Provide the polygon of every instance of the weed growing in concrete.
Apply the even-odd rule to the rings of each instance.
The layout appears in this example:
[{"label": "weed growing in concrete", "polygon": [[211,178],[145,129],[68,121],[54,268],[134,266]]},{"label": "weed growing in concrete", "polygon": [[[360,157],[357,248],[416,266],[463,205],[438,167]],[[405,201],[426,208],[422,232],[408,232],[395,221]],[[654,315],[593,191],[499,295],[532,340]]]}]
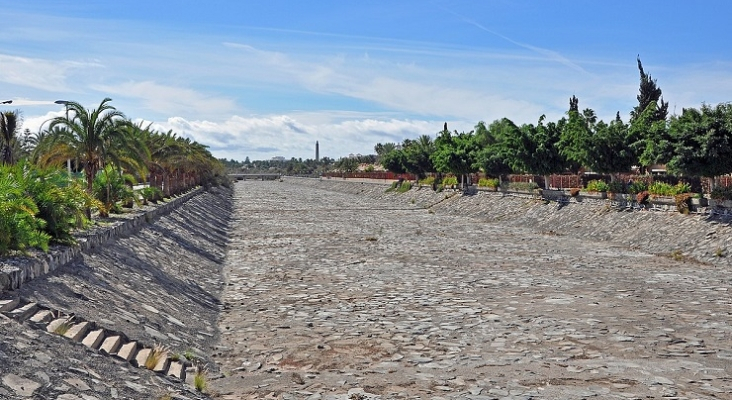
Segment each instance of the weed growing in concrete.
[{"label": "weed growing in concrete", "polygon": [[168,350],[164,346],[160,344],[156,344],[151,350],[144,364],[147,369],[153,370],[158,363],[167,356]]},{"label": "weed growing in concrete", "polygon": [[717,247],[719,248],[716,248],[714,256],[719,258],[724,257],[725,257],[724,249],[720,248],[722,247]]},{"label": "weed growing in concrete", "polygon": [[378,240],[379,239],[373,236],[366,237],[366,241],[374,242]]},{"label": "weed growing in concrete", "polygon": [[195,354],[192,349],[189,348],[184,351],[183,356],[189,361],[195,361],[197,358]]},{"label": "weed growing in concrete", "polygon": [[167,393],[161,394],[155,398],[158,400],[172,400],[173,398],[171,393],[167,392]]},{"label": "weed growing in concrete", "polygon": [[197,391],[202,392],[207,388],[207,369],[199,364],[195,366],[194,382],[194,386]]},{"label": "weed growing in concrete", "polygon": [[679,261],[683,260],[684,258],[683,254],[681,250],[675,250],[671,252],[671,256],[674,260]]},{"label": "weed growing in concrete", "polygon": [[405,181],[398,187],[397,192],[400,193],[404,193],[412,189],[412,185],[411,182],[407,181]]},{"label": "weed growing in concrete", "polygon": [[68,331],[73,325],[71,321],[67,320],[59,325],[59,326],[55,328],[53,332],[59,335],[65,335]]}]

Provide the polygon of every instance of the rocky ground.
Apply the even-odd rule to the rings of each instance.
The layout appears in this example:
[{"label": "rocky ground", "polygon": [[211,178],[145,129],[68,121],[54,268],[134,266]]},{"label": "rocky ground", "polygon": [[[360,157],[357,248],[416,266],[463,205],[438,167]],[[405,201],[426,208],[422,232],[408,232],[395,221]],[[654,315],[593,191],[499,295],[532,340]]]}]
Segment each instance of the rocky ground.
[{"label": "rocky ground", "polygon": [[[383,398],[464,399],[703,399],[732,398],[732,322],[729,272],[721,256],[716,264],[692,259],[691,253],[707,256],[698,246],[686,252],[670,252],[688,240],[674,238],[664,245],[646,238],[627,244],[604,220],[635,221],[637,230],[660,225],[646,234],[651,239],[670,229],[669,223],[715,233],[703,239],[712,248],[726,244],[728,225],[693,217],[625,213],[587,205],[568,205],[564,224],[555,205],[483,195],[466,198],[428,191],[385,195],[384,187],[287,179],[283,182],[241,182],[236,184],[234,217],[225,267],[224,309],[219,323],[222,352],[217,356],[224,377],[212,382],[222,398],[343,399]],[[556,222],[550,226],[535,218],[542,216]],[[645,240],[655,255],[641,249]]]},{"label": "rocky ground", "polygon": [[[374,399],[411,398],[434,399],[732,399],[732,323],[729,268],[732,229],[727,221],[668,213],[616,211],[602,202],[563,205],[491,193],[468,196],[421,189],[402,194],[386,193],[383,185],[286,178],[284,182],[241,181],[232,191],[216,190],[195,196],[177,210],[140,230],[14,291],[0,295],[0,399],[256,399]],[[97,331],[141,348],[164,344],[177,359],[158,372],[138,367],[143,349],[126,359],[121,348],[107,352],[92,334]],[[207,369],[205,394],[193,389],[193,368],[171,371],[173,363],[186,363],[186,356]],[[74,325],[64,336],[48,331],[61,318],[73,317]],[[86,323],[92,327],[76,340],[73,331]]]},{"label": "rocky ground", "polygon": [[[0,295],[0,309],[3,301],[20,300],[20,304],[35,304],[33,314],[24,315],[11,311],[0,314],[0,399],[162,399],[200,399],[209,397],[193,389],[191,378],[194,374],[170,376],[165,369],[158,373],[134,366],[134,351],[130,361],[107,355],[99,349],[101,344],[80,343],[87,333],[74,340],[49,331],[49,320],[67,318],[75,325],[91,324],[89,331],[104,331],[107,337],[121,337],[123,342],[133,342],[140,348],[161,345],[168,349],[170,357],[187,355],[194,361],[208,366],[208,377],[215,377],[218,370],[210,358],[218,339],[216,323],[220,309],[221,269],[227,242],[226,232],[231,208],[231,191],[220,189],[197,195],[175,211],[155,221],[134,235],[122,238],[47,275],[27,283],[18,290]],[[46,318],[41,315],[50,312],[53,316]]]}]

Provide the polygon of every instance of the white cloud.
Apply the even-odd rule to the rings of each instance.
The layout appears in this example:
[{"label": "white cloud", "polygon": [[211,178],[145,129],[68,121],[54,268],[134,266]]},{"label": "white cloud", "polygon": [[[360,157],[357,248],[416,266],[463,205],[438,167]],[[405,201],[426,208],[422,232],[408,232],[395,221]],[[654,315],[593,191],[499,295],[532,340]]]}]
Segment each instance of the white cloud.
[{"label": "white cloud", "polygon": [[[198,142],[209,145],[213,156],[243,160],[247,155],[251,159],[268,159],[274,156],[313,158],[315,140],[320,142],[321,156],[337,158],[353,153],[371,154],[375,145],[380,142],[400,142],[407,138],[415,138],[423,134],[433,135],[442,129],[442,121],[406,120],[395,119],[381,120],[367,118],[342,120],[340,115],[330,116],[325,114],[315,115],[300,115],[304,120],[319,121],[311,123],[285,115],[245,117],[234,116],[223,121],[190,120],[180,117],[171,118],[164,122],[154,123],[153,128],[162,131],[172,130],[182,136],[189,137]],[[469,124],[450,124],[451,129],[471,129]]]},{"label": "white cloud", "polygon": [[39,131],[42,126],[48,127],[47,122],[56,117],[64,116],[64,111],[59,111],[49,112],[42,115],[27,115],[21,111],[22,123],[21,130],[29,129],[31,132],[35,133]]},{"label": "white cloud", "polygon": [[72,89],[67,82],[68,75],[85,69],[98,67],[99,64],[73,61],[33,58],[22,57],[0,54],[0,81],[10,84],[38,89],[51,92],[63,92],[71,91]]}]

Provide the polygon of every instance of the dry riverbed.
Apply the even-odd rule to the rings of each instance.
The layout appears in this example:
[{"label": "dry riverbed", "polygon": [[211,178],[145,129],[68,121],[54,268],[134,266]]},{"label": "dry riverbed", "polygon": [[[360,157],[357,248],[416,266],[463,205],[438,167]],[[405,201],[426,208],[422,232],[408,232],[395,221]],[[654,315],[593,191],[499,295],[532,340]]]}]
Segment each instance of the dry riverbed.
[{"label": "dry riverbed", "polygon": [[732,398],[732,322],[729,271],[719,266],[648,254],[625,246],[483,219],[429,211],[419,202],[396,201],[336,192],[290,182],[245,182],[235,184],[234,212],[225,264],[226,284],[222,299],[224,309],[219,322],[221,342],[215,357],[224,376],[211,383],[223,399],[276,398],[288,399],[441,398],[488,399],[643,399],[647,398],[698,399]]}]

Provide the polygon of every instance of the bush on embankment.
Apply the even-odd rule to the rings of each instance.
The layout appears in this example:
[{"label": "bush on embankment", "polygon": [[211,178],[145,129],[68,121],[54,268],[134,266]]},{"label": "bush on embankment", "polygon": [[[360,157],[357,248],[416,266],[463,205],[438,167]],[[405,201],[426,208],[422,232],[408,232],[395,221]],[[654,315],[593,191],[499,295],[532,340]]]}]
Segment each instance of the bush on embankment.
[{"label": "bush on embankment", "polygon": [[86,208],[99,206],[98,202],[87,193],[79,181],[69,180],[64,171],[49,169],[41,169],[26,163],[21,163],[13,166],[0,165],[0,255],[6,255],[12,251],[18,250],[22,251],[34,247],[47,251],[49,242],[72,243],[71,229],[83,227],[89,222],[85,215]]}]

